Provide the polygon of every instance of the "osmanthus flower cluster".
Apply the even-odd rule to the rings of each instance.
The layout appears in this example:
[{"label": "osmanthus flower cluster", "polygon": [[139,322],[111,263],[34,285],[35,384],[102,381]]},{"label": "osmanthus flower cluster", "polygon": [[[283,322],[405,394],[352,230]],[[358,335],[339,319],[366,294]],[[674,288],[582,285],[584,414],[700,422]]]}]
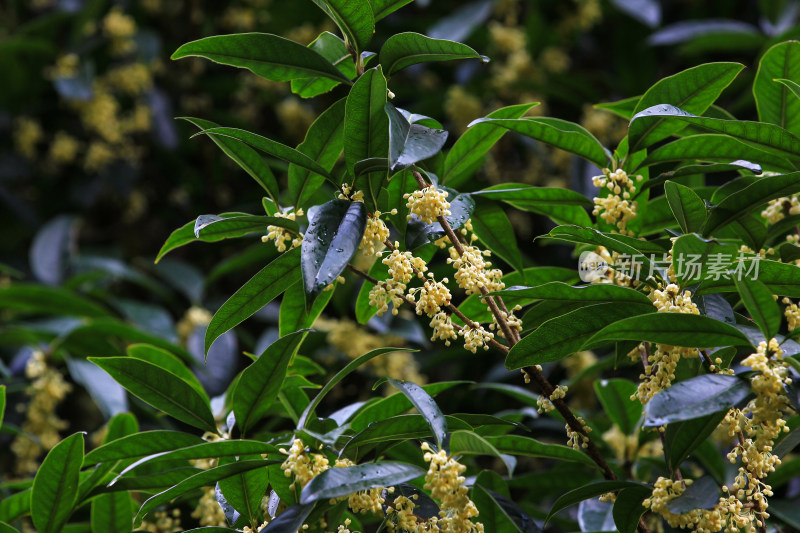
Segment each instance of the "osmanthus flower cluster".
[{"label": "osmanthus flower cluster", "polygon": [[595,197],[593,201],[595,205],[593,215],[598,216],[607,223],[613,225],[622,235],[634,235],[628,228],[628,222],[637,217],[638,213],[637,203],[631,198],[636,189],[635,181],[640,182],[644,178],[640,175],[636,177],[634,182],[623,169],[612,170],[605,168],[602,176],[595,176],[592,183],[600,189],[600,193],[607,192],[602,189],[608,189],[606,196]]}]

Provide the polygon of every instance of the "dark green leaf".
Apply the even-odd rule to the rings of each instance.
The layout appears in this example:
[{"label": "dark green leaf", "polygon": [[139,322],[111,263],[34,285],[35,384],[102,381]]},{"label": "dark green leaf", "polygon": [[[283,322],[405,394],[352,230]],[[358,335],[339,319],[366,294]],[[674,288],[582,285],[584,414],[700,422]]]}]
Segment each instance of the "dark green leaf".
[{"label": "dark green leaf", "polygon": [[417,33],[407,32],[393,35],[385,42],[380,51],[380,62],[388,77],[409,66],[423,62],[446,61],[460,59],[479,59],[488,63],[488,58],[479,54],[467,45],[449,40],[435,39]]},{"label": "dark green leaf", "polygon": [[300,504],[308,504],[316,501],[337,498],[361,491],[381,487],[387,487],[423,476],[425,471],[414,465],[397,462],[381,461],[346,467],[328,469],[315,477],[303,488],[300,499]]},{"label": "dark green leaf", "polygon": [[546,458],[564,461],[581,463],[586,466],[591,467],[596,466],[588,456],[582,452],[567,446],[556,444],[543,443],[532,438],[515,435],[506,435],[502,436],[487,436],[486,440],[501,453],[518,456]]},{"label": "dark green leaf", "polygon": [[376,22],[404,6],[414,0],[372,0],[371,3],[374,14],[374,18]]},{"label": "dark green leaf", "polygon": [[[345,99],[340,99],[319,115],[309,128],[303,142],[297,147],[297,151],[311,158],[327,171],[331,170],[342,153],[344,142],[344,131]],[[291,163],[288,170],[289,188],[289,195],[294,205],[299,206],[305,206],[317,190],[324,182],[324,178],[306,167]]]},{"label": "dark green leaf", "polygon": [[417,124],[411,124],[392,104],[387,102],[384,107],[389,120],[389,158],[390,170],[394,172],[404,169],[418,162],[434,156],[440,151],[446,141],[448,135],[446,131],[438,129],[433,129]]},{"label": "dark green leaf", "polygon": [[714,240],[704,240],[695,234],[680,236],[673,244],[673,268],[679,281],[686,285],[719,277],[723,274],[727,274],[732,263],[737,258],[738,246],[731,244],[721,244]]},{"label": "dark green leaf", "polygon": [[84,433],[75,433],[59,443],[49,451],[37,472],[33,484],[31,496],[31,516],[37,531],[41,533],[59,533],[72,512],[76,502],[79,474],[84,453]]},{"label": "dark green leaf", "polygon": [[91,529],[92,533],[107,533],[112,531],[116,533],[131,533],[133,521],[132,500],[128,492],[113,492],[100,495],[91,502]]},{"label": "dark green leaf", "polygon": [[[745,66],[738,63],[708,63],[691,68],[661,80],[648,90],[637,103],[634,118],[644,110],[660,104],[666,104],[684,109],[689,113],[698,114],[704,113]],[[632,122],[629,131],[630,152],[634,153],[672,135],[684,127],[683,124],[661,119],[648,121]]]},{"label": "dark green leaf", "polygon": [[89,359],[111,375],[118,382],[130,392],[148,404],[183,422],[207,431],[216,432],[216,425],[207,398],[203,397],[190,385],[173,374],[153,364],[130,357],[93,357]]},{"label": "dark green leaf", "polygon": [[4,522],[0,522],[0,533],[19,533],[19,530],[16,529],[8,524]]},{"label": "dark green leaf", "polygon": [[199,215],[195,222],[194,231],[195,238],[206,241],[240,237],[256,232],[264,233],[268,225],[277,225],[297,232],[299,228],[296,222],[289,220],[283,223],[284,219],[275,217],[251,216],[222,217],[215,215]]},{"label": "dark green leaf", "polygon": [[616,321],[642,313],[654,313],[656,308],[651,305],[630,304],[622,306],[615,303],[602,303],[581,308],[547,321],[512,347],[506,359],[505,365],[510,370],[522,368],[527,366],[560,360],[577,351],[594,335]]},{"label": "dark green leaf", "polygon": [[510,288],[494,293],[506,298],[514,300],[519,298],[561,301],[629,303],[633,304],[652,305],[650,299],[643,293],[630,288],[608,284],[593,284],[582,286],[572,286],[562,282],[556,281],[533,287]]},{"label": "dark green leaf", "polygon": [[546,524],[552,516],[564,509],[587,499],[597,497],[603,494],[631,487],[647,487],[644,485],[629,481],[616,480],[614,481],[602,481],[590,483],[568,492],[557,499],[545,519]]},{"label": "dark green leaf", "polygon": [[646,341],[676,346],[695,347],[750,346],[750,342],[744,334],[732,326],[721,321],[701,315],[672,313],[657,313],[623,318],[603,328],[586,342],[584,346],[597,346],[615,341],[627,340]]},{"label": "dark green leaf", "polygon": [[366,225],[366,210],[364,203],[335,199],[319,207],[314,216],[309,222],[309,227],[304,236],[301,247],[301,268],[304,286],[307,296],[310,302],[340,275],[356,252],[362,239]]},{"label": "dark green leaf", "polygon": [[759,327],[766,338],[771,339],[776,335],[780,326],[782,318],[782,313],[777,303],[773,298],[773,294],[764,283],[755,279],[738,279],[735,275],[733,279],[739,294],[749,314]]},{"label": "dark green leaf", "polygon": [[300,530],[315,506],[312,504],[310,505],[293,505],[284,511],[270,522],[260,533],[283,533]]},{"label": "dark green leaf", "polygon": [[[340,71],[346,78],[352,79],[356,75],[355,67],[352,57],[345,44],[339,37],[326,31],[320,34],[308,47],[326,59]],[[330,91],[340,84],[340,80],[320,77],[297,78],[291,81],[291,88],[292,92],[304,98],[311,98]]]},{"label": "dark green leaf", "polygon": [[[748,279],[757,279],[766,285],[772,293],[795,298],[800,297],[800,270],[796,265],[761,259],[751,258],[740,262],[744,266],[740,269]],[[732,292],[736,290],[732,280],[728,278],[720,278],[719,280],[705,279],[695,294],[704,294],[716,292]]]},{"label": "dark green leaf", "polygon": [[704,477],[692,481],[681,495],[671,500],[667,505],[670,512],[677,514],[682,514],[687,513],[695,509],[713,509],[719,502],[719,488],[711,477]]},{"label": "dark green leaf", "polygon": [[375,23],[371,6],[369,0],[313,0],[336,24],[342,32],[349,44],[358,52],[364,51],[371,41],[375,28]]},{"label": "dark green leaf", "polygon": [[197,378],[188,367],[176,357],[167,351],[157,347],[145,344],[136,344],[128,346],[126,352],[130,357],[142,360],[157,366],[169,372],[178,377],[190,385],[203,397],[207,398],[207,394],[202,385]]},{"label": "dark green leaf", "polygon": [[690,188],[668,180],[664,185],[664,192],[673,214],[678,222],[684,233],[692,233],[700,230],[706,219],[706,209],[704,201]]},{"label": "dark green leaf", "polygon": [[106,310],[90,301],[67,289],[59,287],[50,287],[38,284],[14,283],[0,288],[0,309],[15,311],[25,313],[47,314],[86,317],[102,317],[110,314]]},{"label": "dark green leaf", "polygon": [[309,308],[306,310],[306,299],[303,284],[298,282],[290,286],[286,291],[281,302],[279,314],[279,333],[283,336],[298,330],[311,327],[324,310],[334,293],[334,290],[324,291],[319,294]]},{"label": "dark green leaf", "polygon": [[608,111],[616,115],[629,121],[635,113],[635,109],[642,96],[634,96],[613,102],[607,102],[596,104],[593,107],[597,109]]},{"label": "dark green leaf", "polygon": [[473,487],[471,498],[479,510],[480,521],[484,526],[485,530],[494,533],[519,533],[522,531],[512,520],[505,511],[493,497],[489,490],[485,489],[480,484]]},{"label": "dark green leaf", "polygon": [[283,384],[289,363],[307,334],[308,330],[301,330],[282,337],[273,343],[260,355],[258,359],[244,370],[233,393],[233,407],[237,425],[244,434],[250,429],[268,413]]},{"label": "dark green leaf", "polygon": [[299,267],[301,253],[300,249],[295,248],[283,254],[262,269],[249,280],[226,301],[214,315],[206,331],[205,338],[205,352],[207,353],[212,343],[220,336],[251,316],[284,291],[288,286],[300,280],[302,274]]},{"label": "dark green leaf", "polygon": [[493,186],[471,194],[475,196],[483,196],[496,200],[501,200],[518,209],[541,214],[549,217],[556,222],[562,224],[573,224],[581,226],[591,226],[591,221],[585,209],[593,205],[591,201],[581,194],[567,189],[552,187],[538,187],[520,183],[506,183]]},{"label": "dark green leaf", "polygon": [[641,517],[647,509],[641,504],[645,499],[651,496],[651,490],[647,487],[628,487],[619,492],[614,503],[612,514],[618,533],[635,533]]},{"label": "dark green leaf", "polygon": [[84,467],[97,463],[110,462],[127,459],[138,458],[205,443],[203,440],[196,436],[184,432],[161,430],[153,430],[125,436],[107,443],[89,452],[84,459]]},{"label": "dark green leaf", "polygon": [[632,435],[642,414],[642,406],[639,401],[630,399],[637,392],[637,384],[624,379],[611,379],[595,381],[594,388],[604,410],[611,420],[627,435]]},{"label": "dark green leaf", "polygon": [[759,66],[753,84],[753,93],[760,121],[775,124],[795,134],[800,134],[800,100],[792,93],[789,86],[774,82],[775,78],[781,78],[789,80],[800,80],[800,44],[796,41],[786,41],[773,46],[764,53],[759,62]]},{"label": "dark green leaf", "polygon": [[219,63],[247,69],[264,78],[276,81],[290,81],[294,79],[322,76],[350,84],[350,80],[321,55],[302,45],[276,35],[261,33],[245,33],[240,34],[211,36],[184,44],[172,55],[172,60],[193,56],[203,57]]},{"label": "dark green leaf", "polygon": [[474,233],[489,250],[504,260],[519,272],[523,272],[523,263],[521,254],[516,242],[514,230],[504,210],[496,202],[481,202],[476,207],[471,216]]},{"label": "dark green leaf", "polygon": [[0,501],[0,520],[9,522],[13,522],[25,515],[30,513],[32,489],[27,489],[12,495],[6,496]]},{"label": "dark green leaf", "polygon": [[718,426],[727,413],[723,410],[715,413],[685,421],[673,422],[666,426],[664,450],[668,468],[672,471],[677,470],[681,464],[697,447],[701,445]]},{"label": "dark green leaf", "polygon": [[700,418],[729,408],[747,397],[750,393],[750,386],[749,381],[735,376],[712,374],[705,374],[677,383],[668,388],[659,392],[649,401],[645,410],[645,427],[659,426],[675,422]]},{"label": "dark green leaf", "polygon": [[409,381],[388,378],[389,382],[406,396],[417,410],[426,420],[430,427],[436,441],[437,447],[441,448],[447,433],[447,423],[444,416],[433,398],[421,387]]},{"label": "dark green leaf", "polygon": [[495,125],[499,126],[572,153],[589,161],[601,168],[609,166],[610,155],[600,142],[587,130],[581,126],[561,119],[545,117],[540,118],[494,119],[489,117],[478,119],[470,124],[471,127],[482,123]]},{"label": "dark green leaf", "polygon": [[[260,506],[262,499],[267,492],[269,484],[268,470],[263,467],[250,470],[219,480],[218,487],[227,503],[241,513],[250,524],[256,525],[260,524],[263,516],[262,510]],[[219,465],[232,464],[250,459],[258,459],[258,455],[220,459]]]},{"label": "dark green leaf", "polygon": [[[456,187],[471,175],[479,166],[484,156],[504,134],[508,129],[494,125],[485,123],[475,125],[462,134],[447,154],[440,183]],[[521,117],[531,108],[539,104],[537,103],[522,104],[501,108],[486,116],[491,119],[516,119]]]},{"label": "dark green leaf", "polygon": [[[367,445],[396,440],[421,439],[429,438],[433,435],[430,426],[424,417],[418,414],[409,414],[393,416],[385,419],[377,420],[371,423],[364,429],[347,441],[346,447]],[[473,428],[469,424],[457,418],[450,416],[445,416],[448,429],[453,430]]]}]

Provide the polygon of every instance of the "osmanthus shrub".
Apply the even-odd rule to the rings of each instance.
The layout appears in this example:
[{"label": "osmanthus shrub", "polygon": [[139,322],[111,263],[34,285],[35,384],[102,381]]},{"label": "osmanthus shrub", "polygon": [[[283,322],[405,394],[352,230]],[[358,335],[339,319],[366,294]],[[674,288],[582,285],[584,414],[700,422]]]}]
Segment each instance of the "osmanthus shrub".
[{"label": "osmanthus shrub", "polygon": [[[581,126],[555,118],[525,117],[532,104],[502,108],[476,122],[443,153],[448,135],[436,120],[393,105],[392,75],[421,61],[486,60],[466,45],[405,32],[390,37],[376,54],[369,51],[374,24],[406,1],[314,0],[338,26],[342,36],[325,33],[307,47],[274,35],[254,33],[210,37],[181,46],[173,57],[199,56],[286,83],[308,99],[334,90],[343,97],[322,112],[295,149],[252,132],[187,118],[262,186],[264,214],[204,215],[172,233],[159,255],[193,241],[214,241],[257,233],[280,253],[220,306],[206,330],[205,347],[279,297],[282,335],[236,377],[223,399],[213,403],[180,361],[153,346],[133,346],[126,356],[90,358],[130,392],[163,413],[206,434],[167,430],[136,433],[125,418],[114,419],[104,444],[85,455],[82,433],[73,435],[52,448],[31,486],[0,503],[0,520],[11,521],[29,512],[38,531],[60,531],[75,509],[90,506],[93,530],[125,531],[169,521],[170,501],[202,495],[199,531],[263,531],[527,532],[579,527],[584,531],[660,531],[676,527],[708,532],[800,529],[795,477],[800,461],[791,454],[799,442],[797,370],[800,287],[800,172],[798,42],[775,44],[761,59],[753,86],[760,122],[740,121],[713,103],[744,67],[736,63],[707,63],[660,80],[643,95],[601,106],[631,121],[628,134],[612,152]],[[355,403],[321,418],[328,394],[364,362],[404,348],[380,348],[357,357],[310,396],[315,363],[302,355],[309,331],[348,272],[364,279],[354,305],[359,322],[407,307],[428,327],[431,340],[504,360],[506,368],[519,371],[520,386],[495,386],[565,427],[563,445],[540,441],[513,417],[443,413],[433,397],[454,382],[420,384],[385,378],[399,393]],[[601,168],[593,201],[573,191],[511,183],[463,193],[448,185],[468,182],[490,149],[508,130],[567,151]],[[508,207],[547,216],[557,225],[540,239],[574,245],[577,270],[525,266],[506,213]],[[543,367],[587,351],[605,354],[595,370],[640,376],[636,382],[620,378],[596,381],[594,390],[603,412],[572,410],[568,385],[551,383]],[[350,263],[359,250],[376,258],[367,272]],[[276,176],[261,154],[287,162],[287,176]],[[498,270],[491,257],[499,257],[514,270]],[[559,512],[577,504],[577,515]]]}]

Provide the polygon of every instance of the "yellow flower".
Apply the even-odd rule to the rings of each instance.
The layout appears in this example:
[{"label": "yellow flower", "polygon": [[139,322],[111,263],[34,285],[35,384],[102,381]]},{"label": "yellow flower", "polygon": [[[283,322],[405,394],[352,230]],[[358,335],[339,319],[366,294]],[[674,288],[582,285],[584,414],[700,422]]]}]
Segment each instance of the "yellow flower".
[{"label": "yellow flower", "polygon": [[[262,237],[262,242],[274,241],[275,246],[279,252],[283,252],[287,250],[286,241],[291,241],[290,249],[296,248],[302,244],[303,233],[294,233],[280,226],[267,225],[267,235]],[[279,211],[274,214],[275,218],[283,218],[294,221],[297,216],[302,216],[304,213],[302,209],[298,209],[294,211],[286,213]]]},{"label": "yellow flower", "polygon": [[435,222],[439,216],[448,216],[451,214],[449,210],[450,206],[446,199],[449,194],[445,191],[440,191],[431,185],[421,189],[416,190],[412,193],[408,193],[404,195],[404,199],[407,199],[407,206],[410,213],[407,219],[412,220],[412,214],[416,214],[424,222],[429,224]]}]

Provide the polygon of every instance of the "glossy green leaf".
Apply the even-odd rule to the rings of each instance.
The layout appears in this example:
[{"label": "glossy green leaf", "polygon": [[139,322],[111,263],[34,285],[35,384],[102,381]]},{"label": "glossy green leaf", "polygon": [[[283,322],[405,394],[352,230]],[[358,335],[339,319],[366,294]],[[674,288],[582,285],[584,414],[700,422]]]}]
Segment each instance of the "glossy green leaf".
[{"label": "glossy green leaf", "polygon": [[304,287],[308,300],[311,301],[329,285],[336,281],[358,249],[366,227],[366,209],[363,202],[352,202],[347,200],[333,199],[319,207],[309,222],[309,227],[304,235],[301,247],[301,268]]},{"label": "glossy green leaf", "polygon": [[752,88],[760,121],[775,124],[797,135],[800,134],[800,102],[792,91],[789,85],[774,82],[776,78],[788,79],[790,85],[800,79],[800,43],[796,41],[787,41],[776,44],[767,50],[761,57]]},{"label": "glossy green leaf", "polygon": [[637,392],[637,385],[629,380],[621,379],[604,380],[594,381],[594,390],[604,410],[611,420],[627,435],[633,435],[642,413],[642,406],[639,401],[630,399]]},{"label": "glossy green leaf", "polygon": [[800,84],[792,80],[781,78],[777,78],[772,80],[772,81],[783,85],[793,94],[795,98],[800,98]]},{"label": "glossy green leaf", "polygon": [[668,180],[664,185],[664,192],[672,212],[684,233],[691,233],[700,230],[706,220],[706,209],[704,201],[690,188]]},{"label": "glossy green leaf", "polygon": [[[385,419],[377,420],[371,423],[365,428],[347,441],[346,448],[353,446],[361,446],[397,440],[420,439],[426,439],[433,435],[430,425],[422,415],[415,414],[393,416]],[[470,425],[460,419],[445,415],[446,423],[449,430],[472,429]]]},{"label": "glossy green leaf", "polygon": [[793,168],[797,168],[797,162],[800,157],[800,138],[776,125],[757,122],[700,117],[674,106],[663,104],[648,108],[636,114],[631,121],[631,128],[638,123],[637,128],[645,131],[649,124],[675,121],[687,123],[712,132],[722,133],[777,156],[791,160]]},{"label": "glossy green leaf", "polygon": [[471,216],[471,221],[475,235],[477,235],[481,243],[493,253],[501,258],[519,272],[523,272],[523,263],[522,256],[516,242],[514,230],[504,210],[496,202],[480,202],[476,207]]},{"label": "glossy green leaf", "polygon": [[308,517],[314,508],[314,504],[308,505],[293,505],[271,520],[267,526],[259,533],[282,533],[299,530],[306,521]]},{"label": "glossy green leaf", "polygon": [[107,533],[111,531],[122,533],[131,533],[133,521],[132,500],[128,492],[112,492],[110,493],[102,494],[92,501],[90,513],[91,527],[92,533]]},{"label": "glossy green leaf", "polygon": [[301,416],[297,424],[298,429],[303,429],[316,408],[322,400],[330,391],[334,387],[344,378],[366,362],[380,355],[398,351],[415,351],[407,348],[395,348],[388,347],[384,348],[378,348],[360,356],[349,363],[332,378],[325,385],[304,411]]},{"label": "glossy green leaf", "polygon": [[125,436],[107,443],[87,453],[84,462],[84,466],[106,462],[145,457],[151,455],[205,443],[202,439],[188,433],[165,430],[152,430]]},{"label": "glossy green leaf", "polygon": [[624,318],[605,327],[588,340],[584,346],[597,346],[615,341],[627,340],[646,341],[676,346],[695,347],[750,346],[750,342],[744,334],[732,326],[718,320],[700,315],[672,313],[657,313]]},{"label": "glossy green leaf", "polygon": [[676,422],[700,418],[729,408],[747,397],[750,393],[750,383],[745,379],[735,376],[712,374],[705,374],[675,384],[668,388],[657,393],[648,403],[645,410],[645,427],[659,426]]},{"label": "glossy green leaf", "polygon": [[218,310],[213,317],[206,331],[205,338],[205,349],[206,355],[212,343],[220,336],[251,316],[284,291],[287,287],[301,278],[300,261],[301,253],[300,249],[296,248],[282,254],[258,272],[231,296]]},{"label": "glossy green leaf", "polygon": [[[247,145],[221,136],[211,135],[211,139],[223,152],[244,170],[264,189],[273,201],[277,201],[280,195],[280,189],[273,173],[269,166],[258,153]],[[220,127],[220,125],[204,119],[189,117],[180,117],[196,126],[202,131]]]},{"label": "glossy green leaf", "polygon": [[0,288],[0,309],[8,310],[25,313],[31,313],[89,317],[104,317],[109,313],[98,305],[70,290],[59,287],[50,287],[45,285],[28,283],[14,283]]},{"label": "glossy green leaf", "polygon": [[800,191],[800,172],[786,174],[761,178],[741,190],[726,197],[709,212],[708,220],[703,228],[703,235],[707,236],[711,235],[720,228],[755,209],[771,200],[785,196],[789,196]]},{"label": "glossy green leaf", "polygon": [[434,156],[440,151],[446,141],[448,133],[440,129],[433,129],[417,124],[411,124],[392,104],[387,102],[384,107],[389,120],[389,158],[390,170],[394,172],[404,169],[418,162]]},{"label": "glossy green leaf", "polygon": [[412,65],[425,62],[444,61],[463,59],[479,59],[488,63],[488,58],[479,54],[467,45],[449,40],[435,39],[413,32],[394,34],[385,42],[380,51],[380,62],[383,67],[387,77],[391,77],[400,70]]},{"label": "glossy green leaf", "polygon": [[635,533],[639,524],[639,520],[647,509],[642,504],[645,499],[651,496],[652,492],[649,487],[629,487],[622,490],[618,493],[613,507],[612,514],[618,533]]},{"label": "glossy green leaf", "polygon": [[549,217],[556,222],[562,224],[573,224],[581,226],[588,226],[592,224],[585,208],[592,207],[593,203],[580,193],[566,189],[554,187],[540,187],[519,183],[510,182],[492,186],[472,194],[476,196],[488,197],[494,200],[501,200],[518,209],[541,214]]},{"label": "glossy green leaf", "polygon": [[518,435],[506,435],[502,436],[488,436],[484,438],[501,453],[518,456],[546,458],[564,461],[581,463],[586,466],[591,467],[596,466],[588,456],[582,452],[567,446],[556,444],[544,443],[531,438]]},{"label": "glossy green leaf", "polygon": [[[500,139],[508,129],[487,123],[476,124],[461,135],[447,154],[444,164],[444,171],[441,177],[440,183],[456,187],[474,173],[482,162],[485,155]],[[489,114],[486,118],[495,119],[516,119],[521,117],[530,109],[539,103],[531,103],[529,104],[520,104],[501,108]]]},{"label": "glossy green leaf", "polygon": [[[745,66],[738,63],[709,63],[690,68],[672,76],[662,79],[648,90],[637,103],[634,112],[634,119],[638,113],[657,105],[667,104],[684,109],[691,114],[703,114]],[[630,152],[634,153],[672,135],[683,128],[685,124],[661,119],[646,121],[632,122],[629,131]]]},{"label": "glossy green leaf", "polygon": [[615,303],[603,303],[584,307],[547,321],[512,347],[506,358],[505,365],[510,371],[532,365],[560,360],[580,350],[585,343],[594,335],[616,321],[642,313],[654,313],[656,308],[651,305],[627,304],[623,306]]},{"label": "glossy green leaf", "polygon": [[375,28],[375,23],[372,8],[368,0],[313,0],[336,24],[342,32],[348,43],[356,49],[356,53],[366,50],[372,38]]},{"label": "glossy green leaf", "polygon": [[31,489],[27,489],[5,497],[0,502],[0,520],[9,522],[13,522],[30,513],[31,505]]},{"label": "glossy green leaf", "polygon": [[789,171],[794,170],[794,166],[786,159],[763,150],[732,137],[717,133],[702,133],[678,139],[657,148],[650,152],[641,165],[644,167],[667,162],[684,162],[688,160],[694,160],[710,162],[729,163],[739,160],[744,160],[761,165],[764,169],[776,171]]},{"label": "glossy green leaf", "polygon": [[[303,142],[297,147],[297,151],[311,158],[327,171],[331,170],[342,153],[344,142],[344,127],[345,99],[340,99],[319,115],[309,128]],[[311,198],[317,190],[325,181],[323,176],[305,167],[291,163],[288,170],[289,188],[289,196],[293,204],[297,206],[305,206],[310,202]]]},{"label": "glossy green leaf", "polygon": [[612,102],[605,102],[593,105],[594,108],[604,110],[614,114],[629,121],[635,113],[635,109],[642,96],[635,96]]},{"label": "glossy green leaf", "polygon": [[[225,500],[244,516],[249,523],[256,526],[262,522],[263,514],[260,504],[266,493],[269,485],[269,478],[267,469],[263,467],[250,470],[219,480],[218,487]],[[219,465],[233,464],[247,460],[258,459],[257,455],[252,456],[243,456],[235,458],[231,457],[220,459]]]},{"label": "glossy green leaf", "polygon": [[561,301],[590,302],[606,302],[627,303],[647,305],[652,305],[651,301],[644,293],[630,288],[608,284],[592,284],[581,286],[572,286],[559,281],[555,281],[534,287],[509,288],[495,293],[506,299],[515,300],[521,298]]},{"label": "glossy green leaf", "polygon": [[756,323],[766,338],[771,339],[776,335],[780,326],[782,318],[782,313],[776,301],[774,300],[772,291],[762,282],[756,279],[740,279],[733,275],[733,280],[739,294],[750,316]]},{"label": "glossy green leaf", "polygon": [[173,60],[193,56],[203,57],[215,62],[247,69],[264,78],[276,81],[290,81],[294,79],[322,76],[350,84],[350,80],[321,55],[302,45],[276,35],[261,33],[245,33],[240,34],[211,36],[184,44],[171,56]]},{"label": "glossy green leaf", "polygon": [[667,507],[670,511],[676,514],[682,514],[690,512],[695,509],[713,509],[719,502],[719,488],[711,477],[702,477],[692,482],[681,495],[668,502]]},{"label": "glossy green leaf", "polygon": [[134,525],[138,526],[149,512],[181,495],[204,486],[212,485],[222,479],[255,469],[263,467],[276,462],[258,459],[242,461],[205,470],[189,477],[168,489],[148,498],[141,506],[134,519]]},{"label": "glossy green leaf", "polygon": [[471,498],[478,509],[480,520],[486,531],[490,531],[494,533],[521,533],[523,530],[518,527],[511,518],[495,499],[490,491],[477,484],[472,490]]},{"label": "glossy green leaf", "polygon": [[[387,90],[386,80],[379,66],[368,70],[356,81],[347,98],[345,111],[344,130],[344,152],[346,165],[351,175],[355,175],[354,167],[356,163],[366,159],[388,157],[389,151],[389,121],[384,108],[387,102]],[[376,203],[382,185],[386,178],[386,171],[377,171],[366,174],[356,181],[357,188],[365,193],[365,200]]]},{"label": "glossy green leaf", "polygon": [[726,411],[722,410],[705,416],[688,420],[673,422],[667,425],[664,435],[664,452],[668,468],[672,471],[678,469],[683,461],[709,437],[726,415]]},{"label": "glossy green leaf", "polygon": [[[320,34],[308,47],[323,57],[338,69],[347,78],[352,79],[356,75],[355,67],[352,57],[345,44],[339,37],[326,31]],[[291,80],[291,88],[292,92],[304,98],[311,98],[328,92],[340,84],[340,80],[322,77],[309,77],[307,78],[299,78]]]},{"label": "glossy green leaf", "polygon": [[310,306],[306,309],[306,299],[303,284],[298,282],[290,286],[286,291],[281,301],[279,313],[279,332],[282,336],[302,329],[311,327],[315,321],[322,313],[334,294],[334,290],[324,291],[319,294]]},{"label": "glossy green leaf", "polygon": [[409,381],[386,378],[392,385],[406,396],[417,410],[425,419],[429,425],[436,441],[437,447],[441,448],[447,433],[447,423],[443,414],[434,399],[421,387]]},{"label": "glossy green leaf", "polygon": [[249,366],[242,373],[233,392],[233,410],[236,417],[236,423],[243,435],[270,412],[270,407],[277,397],[283,383],[289,363],[307,334],[308,330],[301,330],[282,337],[273,343]]},{"label": "glossy green leaf", "polygon": [[33,484],[30,503],[32,522],[39,533],[59,533],[70,516],[76,503],[79,474],[84,454],[84,433],[75,433],[60,442],[50,450],[36,473]]},{"label": "glossy green leaf", "polygon": [[585,500],[599,496],[606,493],[632,487],[646,487],[646,485],[629,481],[616,480],[612,481],[602,481],[590,483],[568,492],[557,499],[551,508],[545,519],[546,524],[552,516],[564,509]]},{"label": "glossy green leaf", "polygon": [[492,456],[504,463],[508,472],[509,476],[513,474],[514,467],[516,463],[513,461],[507,461],[505,457],[485,438],[470,430],[458,430],[451,433],[449,443],[449,450],[452,455],[487,455]]},{"label": "glossy green leaf", "polygon": [[738,256],[738,246],[732,243],[722,244],[715,240],[705,240],[694,234],[680,236],[673,244],[673,268],[679,281],[686,285],[718,277],[719,273],[727,273],[731,266]]},{"label": "glossy green leaf", "polygon": [[374,14],[374,18],[376,22],[399,9],[414,0],[371,0],[371,3]]},{"label": "glossy green leaf", "polygon": [[589,161],[601,168],[609,166],[610,154],[603,146],[588,130],[574,123],[559,119],[546,117],[536,118],[502,119],[495,119],[486,117],[472,122],[470,127],[480,124],[490,124],[502,127],[544,143],[572,153]]},{"label": "glossy green leaf", "polygon": [[336,498],[344,496],[360,491],[381,487],[388,487],[420,477],[425,475],[425,471],[415,465],[398,462],[380,461],[353,466],[328,469],[312,479],[303,489],[300,498],[300,504],[308,504],[316,501]]},{"label": "glossy green leaf", "polygon": [[[779,294],[794,298],[800,297],[800,270],[796,265],[761,259],[757,256],[747,260],[743,260],[741,271],[744,277],[748,279],[757,279],[766,285],[773,294]],[[721,278],[717,280],[705,279],[695,294],[706,294],[716,292],[734,292],[736,289],[731,278]]]},{"label": "glossy green leaf", "polygon": [[216,432],[216,425],[207,398],[203,397],[190,385],[173,374],[153,364],[130,357],[93,357],[88,359],[110,374],[113,378],[134,395],[155,408],[187,424],[207,431]]},{"label": "glossy green leaf", "polygon": [[151,345],[143,344],[135,344],[129,346],[126,351],[128,356],[148,362],[161,368],[169,372],[178,377],[194,388],[201,396],[207,398],[207,394],[202,385],[192,371],[182,362],[176,357],[165,350]]}]

